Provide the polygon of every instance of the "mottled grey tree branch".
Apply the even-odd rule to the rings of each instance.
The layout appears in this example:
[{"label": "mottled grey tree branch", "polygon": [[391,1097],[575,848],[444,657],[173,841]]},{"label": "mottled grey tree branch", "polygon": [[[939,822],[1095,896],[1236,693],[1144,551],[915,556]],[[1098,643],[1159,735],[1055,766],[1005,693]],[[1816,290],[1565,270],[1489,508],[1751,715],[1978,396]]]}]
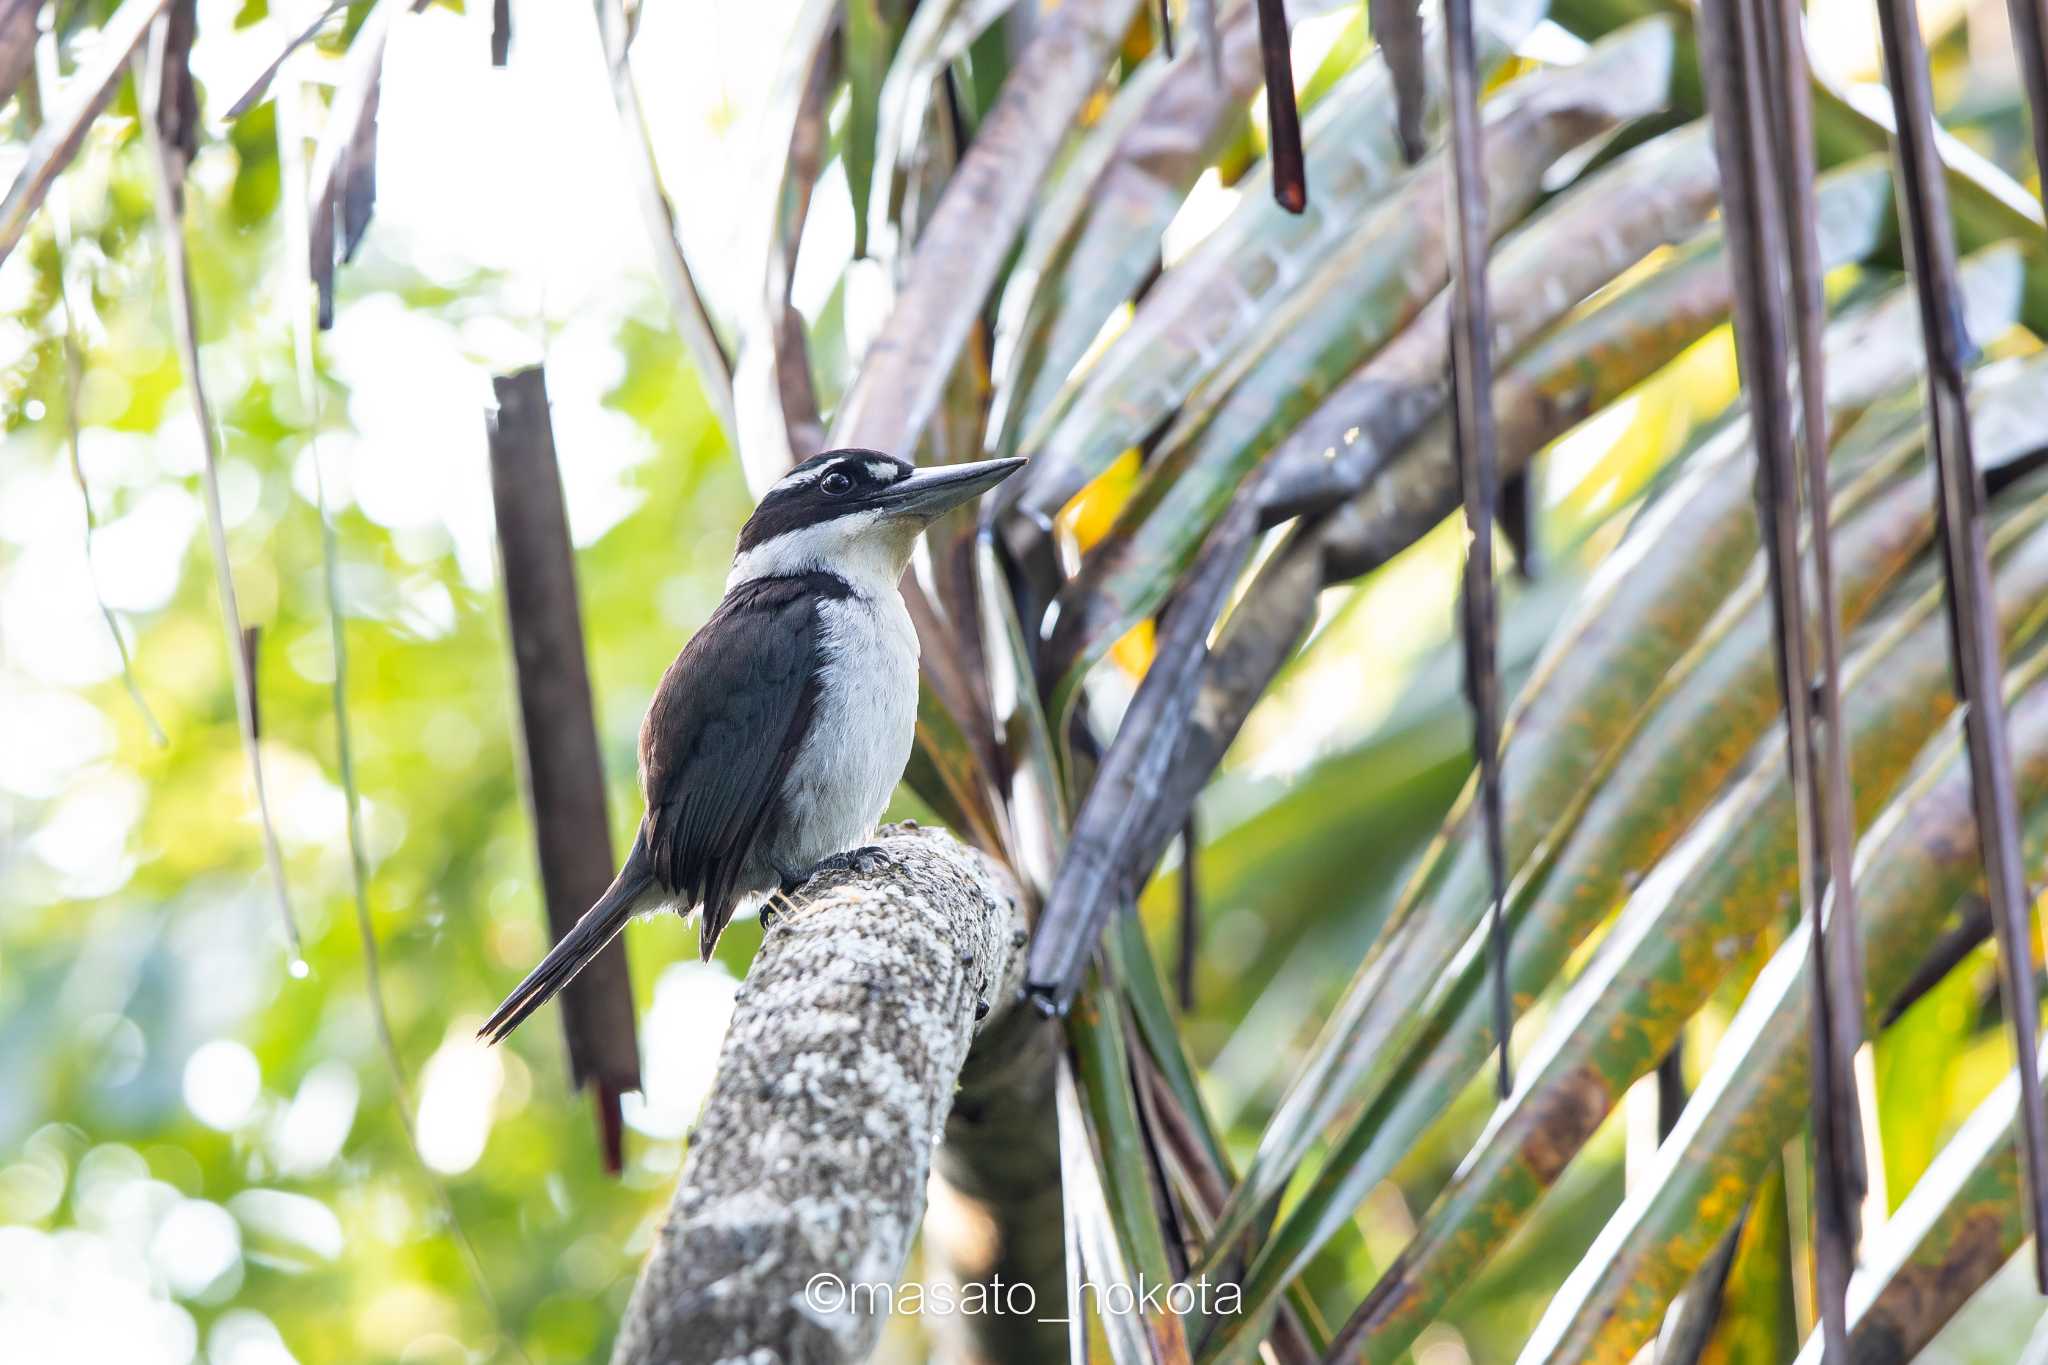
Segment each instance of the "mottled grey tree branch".
[{"label": "mottled grey tree branch", "polygon": [[1024,923],[1015,886],[994,863],[941,831],[902,826],[886,829],[865,872],[822,875],[797,894],[768,934],[747,975],[665,1227],[637,1285],[614,1349],[613,1365],[708,1365],[712,1362],[838,1362],[865,1359],[879,1334],[924,1204],[932,1156],[976,1032],[978,998],[995,1006],[984,1023],[1007,1034],[1021,957],[1012,941]]}]

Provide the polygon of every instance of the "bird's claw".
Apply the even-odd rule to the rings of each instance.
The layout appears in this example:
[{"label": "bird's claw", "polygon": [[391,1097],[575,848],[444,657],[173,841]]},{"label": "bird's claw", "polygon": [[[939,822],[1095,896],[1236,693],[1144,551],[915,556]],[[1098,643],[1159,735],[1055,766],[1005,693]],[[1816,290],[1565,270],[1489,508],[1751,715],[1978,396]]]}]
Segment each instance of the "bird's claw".
[{"label": "bird's claw", "polygon": [[829,855],[799,872],[784,875],[784,893],[793,892],[826,872],[851,872],[858,875],[872,875],[882,870],[887,864],[886,852],[876,845],[865,845]]}]

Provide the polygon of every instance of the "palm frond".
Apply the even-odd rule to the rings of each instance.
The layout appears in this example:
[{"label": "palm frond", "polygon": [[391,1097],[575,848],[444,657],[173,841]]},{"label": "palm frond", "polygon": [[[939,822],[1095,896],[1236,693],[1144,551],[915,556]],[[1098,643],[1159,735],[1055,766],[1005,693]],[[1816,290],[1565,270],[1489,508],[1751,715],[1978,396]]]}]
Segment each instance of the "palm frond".
[{"label": "palm frond", "polygon": [[[1714,1189],[1751,1189],[1800,1121],[1808,1086],[1806,1028],[1809,988],[1807,927],[1802,924],[1786,937],[1752,987],[1647,1184],[1629,1195],[1548,1309],[1521,1357],[1524,1363],[1625,1358],[1654,1333],[1658,1317],[1692,1270],[1702,1263],[1740,1211],[1735,1201],[1713,1198]],[[1970,830],[1973,809],[1969,769],[1949,738],[1950,759],[1913,787],[1867,835],[1857,861],[1870,1001],[1883,1001],[1902,984],[1937,932],[1943,915],[1982,878]],[[2015,701],[2011,735],[2018,792],[2036,810],[2048,792],[2048,701],[2033,687]],[[2031,856],[2041,853],[2030,829]]]}]

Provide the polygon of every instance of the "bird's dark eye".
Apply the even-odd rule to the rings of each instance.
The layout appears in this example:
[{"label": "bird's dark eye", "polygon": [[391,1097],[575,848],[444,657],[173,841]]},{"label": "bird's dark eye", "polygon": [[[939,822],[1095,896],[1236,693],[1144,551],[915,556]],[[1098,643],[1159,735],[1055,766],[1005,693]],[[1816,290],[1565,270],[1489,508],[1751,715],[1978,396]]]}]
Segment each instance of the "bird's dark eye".
[{"label": "bird's dark eye", "polygon": [[853,479],[843,472],[835,470],[825,475],[818,486],[827,494],[833,496],[841,496],[850,491],[854,485]]}]

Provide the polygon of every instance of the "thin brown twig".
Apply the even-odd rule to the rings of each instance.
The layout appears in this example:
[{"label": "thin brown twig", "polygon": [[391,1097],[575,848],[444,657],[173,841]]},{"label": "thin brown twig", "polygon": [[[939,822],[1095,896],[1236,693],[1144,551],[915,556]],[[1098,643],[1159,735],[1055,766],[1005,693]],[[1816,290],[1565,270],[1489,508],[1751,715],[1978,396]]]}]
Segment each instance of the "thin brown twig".
[{"label": "thin brown twig", "polygon": [[1196,813],[1190,809],[1181,829],[1182,861],[1178,898],[1179,920],[1178,956],[1176,966],[1176,991],[1180,1008],[1185,1012],[1195,1009],[1196,991],[1196,973],[1200,943],[1200,890],[1198,876],[1200,844]]},{"label": "thin brown twig", "polygon": [[1812,193],[1799,191],[1817,179],[1809,65],[1801,26],[1802,10],[1793,0],[1759,0],[1765,52],[1772,66],[1768,89],[1775,102],[1774,122],[1785,134],[1766,141],[1777,154],[1777,183],[1789,188],[1783,198],[1798,366],[1798,428],[1806,482],[1808,526],[1821,651],[1816,696],[1824,741],[1819,759],[1825,787],[1825,808],[1815,814],[1817,826],[1825,829],[1830,910],[1826,948],[1833,981],[1834,1031],[1845,1058],[1861,1040],[1864,974],[1853,887],[1854,822],[1845,729],[1841,714],[1839,612],[1836,602],[1829,514],[1832,504],[1828,460],[1831,443],[1827,413],[1824,334],[1826,310],[1816,205]]},{"label": "thin brown twig", "polygon": [[[319,440],[322,417],[317,351],[318,286],[309,269],[306,286],[313,295],[292,312],[295,369],[302,413],[307,425],[307,451],[313,474],[316,512],[321,526],[322,573],[333,662],[330,702],[335,725],[338,773],[345,800],[345,828],[350,860],[352,908],[363,961],[365,998],[392,1089],[394,1113],[411,1157],[431,1189],[455,1245],[494,1329],[521,1360],[529,1359],[516,1338],[508,1333],[477,1249],[460,1220],[451,1195],[424,1158],[414,1129],[408,1076],[392,1025],[382,979],[381,956],[369,901],[370,871],[362,829],[360,788],[355,770],[348,693],[349,667],[337,528],[327,493]],[[305,188],[305,160],[293,116],[280,117],[277,131],[281,162],[293,170],[294,192]],[[302,247],[310,225],[294,211],[289,226]],[[298,260],[311,263],[308,252],[295,251]]]},{"label": "thin brown twig", "polygon": [[1505,1099],[1512,1091],[1511,1039],[1513,1015],[1505,905],[1507,877],[1500,771],[1501,712],[1492,524],[1499,495],[1493,403],[1491,328],[1486,276],[1488,256],[1487,192],[1482,169],[1476,46],[1472,0],[1447,0],[1445,7],[1445,56],[1450,110],[1454,239],[1450,333],[1454,460],[1460,472],[1468,542],[1461,601],[1465,688],[1471,709],[1491,896],[1489,929],[1498,1094]]},{"label": "thin brown twig", "polygon": [[[182,194],[184,167],[182,156],[162,140],[154,117],[139,119],[156,181],[155,210],[170,303],[171,323],[199,433],[202,456],[201,483],[242,743],[249,766],[266,861],[294,975],[305,975],[303,944],[292,909],[281,849],[270,810],[263,763],[256,732],[255,683],[242,648],[242,624],[234,582],[218,476],[219,443],[201,372],[196,317],[183,235]],[[143,109],[155,108],[168,27],[161,13],[153,22],[146,44],[136,50],[138,88],[144,92]]]},{"label": "thin brown twig", "polygon": [[[1699,31],[1701,60],[1723,179],[1729,262],[1734,281],[1738,359],[1752,414],[1757,458],[1756,501],[1768,572],[1777,680],[1784,712],[1795,819],[1802,914],[1811,925],[1813,1054],[1811,1111],[1815,1148],[1815,1254],[1822,1335],[1831,1362],[1847,1350],[1845,1297],[1857,1238],[1857,1218],[1865,1182],[1853,1059],[1860,1037],[1861,994],[1839,939],[1854,932],[1846,827],[1846,797],[1838,699],[1832,667],[1814,696],[1799,534],[1800,488],[1784,305],[1788,273],[1802,312],[1819,313],[1817,249],[1812,240],[1813,215],[1783,203],[1782,190],[1804,198],[1811,182],[1787,186],[1784,179],[1798,159],[1783,143],[1799,135],[1792,106],[1805,107],[1784,88],[1793,81],[1781,19],[1759,11],[1781,0],[1718,0],[1703,7]],[[1818,570],[1829,571],[1824,432],[1817,316],[1801,319],[1802,396],[1805,402],[1808,473],[1823,502],[1811,509]],[[1832,771],[1817,771],[1813,710],[1835,700],[1827,753]],[[1820,630],[1823,652],[1832,655],[1835,630],[1831,583],[1822,587]]]},{"label": "thin brown twig", "polygon": [[[1997,626],[1990,608],[1990,576],[1982,512],[1983,488],[1971,448],[1964,366],[1971,351],[1956,286],[1955,249],[1939,152],[1926,52],[1912,0],[1881,0],[1878,8],[1888,83],[1896,118],[1902,234],[1919,304],[1926,359],[1930,447],[1933,458],[1956,691],[1962,703],[1980,847],[1997,941],[2002,992],[2018,1057],[2037,1056],[2038,1002],[2032,970],[2033,933],[2021,860],[2019,814],[2000,683],[2003,673]],[[2023,1182],[2030,1212],[2037,1283],[2048,1293],[2048,1128],[2036,1068],[2020,1067]]]},{"label": "thin brown twig", "polygon": [[[1855,822],[1851,803],[1853,791],[1841,705],[1840,619],[1834,584],[1823,340],[1825,308],[1816,208],[1810,188],[1817,176],[1809,69],[1798,0],[1753,0],[1775,135],[1760,143],[1774,165],[1788,263],[1798,364],[1797,428],[1804,471],[1820,676],[1801,675],[1815,705],[1802,739],[1809,753],[1809,823],[1817,835],[1813,917],[1814,1043],[1817,1058],[1810,1084],[1816,1139],[1832,1145],[1816,1168],[1816,1213],[1831,1225],[1820,1249],[1829,1262],[1822,1289],[1845,1295],[1860,1231],[1860,1205],[1869,1185],[1854,1060],[1863,1040],[1865,985],[1854,878]],[[1823,1302],[1823,1316],[1846,1306]],[[1810,726],[1821,726],[1818,744]]]},{"label": "thin brown twig", "polygon": [[[1154,1088],[1147,1084],[1141,1069],[1151,1061],[1127,1006],[1118,1011],[1121,1027],[1121,1045],[1125,1048],[1135,1118],[1146,1170],[1150,1176],[1155,1214],[1159,1221],[1169,1270],[1178,1279],[1185,1279],[1189,1273],[1191,1251],[1195,1244],[1175,1199],[1167,1150],[1161,1140],[1165,1120],[1158,1110]],[[1118,912],[1135,914],[1134,906]]]}]

